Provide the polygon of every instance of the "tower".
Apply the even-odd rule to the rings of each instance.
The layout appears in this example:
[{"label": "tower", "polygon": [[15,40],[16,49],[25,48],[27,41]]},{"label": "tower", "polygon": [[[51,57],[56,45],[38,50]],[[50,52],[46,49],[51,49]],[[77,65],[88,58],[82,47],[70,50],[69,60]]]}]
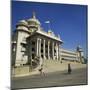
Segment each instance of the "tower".
[{"label": "tower", "polygon": [[41,25],[39,21],[36,17],[35,12],[33,12],[32,17],[30,19],[26,20],[20,20],[16,26],[16,31],[15,35],[16,33],[15,37],[16,45],[14,49],[16,50],[14,50],[15,54],[12,56],[15,56],[11,58],[13,59],[14,58],[13,62],[14,60],[15,62],[14,61],[15,65],[16,66],[20,66],[26,64],[28,61],[29,54],[28,56],[29,52],[28,54],[29,50],[28,48],[31,46],[28,47],[28,43],[26,39],[28,38],[26,37],[28,37],[34,32],[38,30],[41,30],[41,26],[40,28]]},{"label": "tower", "polygon": [[77,50],[76,48],[78,60],[80,63],[84,63],[84,56],[82,48],[79,46],[81,45],[77,46]]},{"label": "tower", "polygon": [[27,44],[26,39],[29,35],[28,28],[28,24],[26,20],[20,20],[16,26],[16,35],[17,33],[16,38],[16,49],[15,53],[16,51],[15,65],[15,66],[19,66],[25,64],[26,63],[28,59],[28,55],[26,54],[27,48]]}]

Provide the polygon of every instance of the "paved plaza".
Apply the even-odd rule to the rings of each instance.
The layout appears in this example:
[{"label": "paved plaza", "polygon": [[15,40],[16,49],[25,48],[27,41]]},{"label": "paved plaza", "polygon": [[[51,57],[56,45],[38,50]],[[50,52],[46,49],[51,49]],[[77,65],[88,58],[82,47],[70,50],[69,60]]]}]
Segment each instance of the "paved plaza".
[{"label": "paved plaza", "polygon": [[72,73],[70,74],[68,74],[66,70],[62,71],[53,72],[49,73],[47,73],[44,75],[37,74],[35,75],[20,77],[12,78],[12,83],[11,84],[13,85],[11,85],[13,89],[22,88],[34,88],[47,87],[56,86],[60,86],[75,85],[86,85],[87,83],[87,68],[85,67],[83,68],[81,68],[72,70]]}]

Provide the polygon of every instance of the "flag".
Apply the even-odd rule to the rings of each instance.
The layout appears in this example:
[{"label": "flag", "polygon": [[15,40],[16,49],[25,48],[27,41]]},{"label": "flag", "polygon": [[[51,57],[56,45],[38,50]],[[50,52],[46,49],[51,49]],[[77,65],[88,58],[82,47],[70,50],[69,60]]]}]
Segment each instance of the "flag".
[{"label": "flag", "polygon": [[45,23],[50,23],[50,21],[45,21]]}]

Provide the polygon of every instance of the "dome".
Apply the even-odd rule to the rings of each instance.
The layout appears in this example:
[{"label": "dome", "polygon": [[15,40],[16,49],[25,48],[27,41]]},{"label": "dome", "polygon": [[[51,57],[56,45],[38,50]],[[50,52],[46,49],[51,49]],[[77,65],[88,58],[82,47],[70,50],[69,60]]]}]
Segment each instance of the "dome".
[{"label": "dome", "polygon": [[29,25],[40,25],[40,23],[38,19],[36,19],[35,12],[33,12],[32,18],[28,19],[27,21]]},{"label": "dome", "polygon": [[82,49],[80,45],[77,46],[77,51],[82,51]]},{"label": "dome", "polygon": [[32,18],[27,20],[29,24],[31,24],[40,25],[40,24],[39,20]]},{"label": "dome", "polygon": [[28,25],[27,21],[23,20],[20,20],[18,24]]},{"label": "dome", "polygon": [[52,31],[50,30],[48,30],[48,33],[52,33]]},{"label": "dome", "polygon": [[48,30],[48,34],[51,35],[52,35],[52,31],[50,30]]},{"label": "dome", "polygon": [[28,26],[28,25],[27,21],[23,20],[20,20],[18,24],[16,25],[21,25]]}]

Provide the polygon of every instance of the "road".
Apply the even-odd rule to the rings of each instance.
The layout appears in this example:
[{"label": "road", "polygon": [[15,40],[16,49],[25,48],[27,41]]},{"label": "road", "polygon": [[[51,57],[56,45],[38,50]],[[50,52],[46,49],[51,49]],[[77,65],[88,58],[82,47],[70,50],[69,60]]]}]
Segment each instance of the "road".
[{"label": "road", "polygon": [[22,77],[12,78],[11,83],[11,88],[14,90],[18,88],[33,88],[48,87],[52,87],[50,86],[55,87],[61,86],[76,85],[81,85],[79,84],[84,85],[88,84],[87,83],[87,69],[85,68],[80,69],[72,70],[72,73],[71,74],[67,74],[67,71],[61,71],[63,72],[59,71],[61,72],[56,72],[45,74],[45,76],[43,75],[37,75]]}]

